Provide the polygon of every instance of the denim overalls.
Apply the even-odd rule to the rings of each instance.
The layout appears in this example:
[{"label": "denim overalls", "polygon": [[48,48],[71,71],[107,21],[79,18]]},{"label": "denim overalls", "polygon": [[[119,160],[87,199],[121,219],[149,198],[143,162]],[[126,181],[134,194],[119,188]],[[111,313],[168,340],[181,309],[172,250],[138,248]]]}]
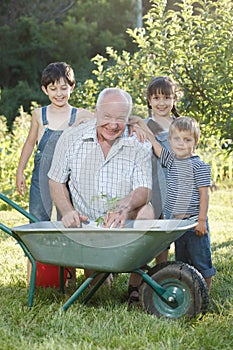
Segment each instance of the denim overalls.
[{"label": "denim overalls", "polygon": [[[30,191],[29,208],[29,212],[33,215],[40,221],[49,221],[51,217],[52,209],[52,201],[50,195],[49,184],[49,180],[47,175],[50,168],[56,144],[63,131],[64,130],[52,130],[46,127],[45,131],[41,139],[37,148],[34,160],[34,167],[32,175]],[[48,125],[46,114],[47,106],[42,107],[42,119],[43,125]],[[74,123],[76,116],[76,108],[72,108],[69,124],[70,127]],[[59,213],[58,218],[59,220]]]},{"label": "denim overalls", "polygon": [[[152,187],[152,205],[154,209],[155,219],[161,218],[161,214],[164,214],[166,217],[166,219],[169,219],[170,215],[169,213],[164,211],[163,209],[165,201],[167,184],[167,169],[161,165],[160,160],[153,152],[152,159],[152,180],[153,178]],[[161,126],[151,118],[146,119],[147,125],[154,135],[161,146],[171,151],[171,147],[169,142],[169,138],[168,131],[161,131]]]}]

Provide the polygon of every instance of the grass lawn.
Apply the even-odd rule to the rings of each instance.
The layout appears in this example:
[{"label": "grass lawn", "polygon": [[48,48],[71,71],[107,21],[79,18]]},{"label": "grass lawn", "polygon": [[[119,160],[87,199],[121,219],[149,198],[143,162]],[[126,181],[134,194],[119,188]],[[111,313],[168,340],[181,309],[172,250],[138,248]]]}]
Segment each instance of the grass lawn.
[{"label": "grass lawn", "polygon": [[[0,302],[0,350],[13,350],[28,349],[33,350],[112,349],[192,350],[222,350],[233,349],[233,279],[232,275],[233,263],[233,255],[232,251],[233,243],[233,192],[231,188],[221,188],[210,194],[210,203],[209,216],[214,264],[217,270],[217,274],[213,281],[208,312],[203,317],[186,321],[182,319],[176,320],[158,319],[142,310],[135,310],[127,311],[127,288],[128,274],[120,274],[115,280],[111,290],[102,286],[85,307],[76,301],[66,312],[60,311],[66,297],[51,289],[36,289],[33,308],[29,310],[27,306],[26,271],[26,259],[21,249],[12,238],[0,231]],[[0,221],[10,227],[28,222],[21,214],[14,211],[1,211],[0,216]],[[78,280],[83,280],[82,270],[78,270],[79,275]],[[171,248],[171,260],[174,252]]]}]

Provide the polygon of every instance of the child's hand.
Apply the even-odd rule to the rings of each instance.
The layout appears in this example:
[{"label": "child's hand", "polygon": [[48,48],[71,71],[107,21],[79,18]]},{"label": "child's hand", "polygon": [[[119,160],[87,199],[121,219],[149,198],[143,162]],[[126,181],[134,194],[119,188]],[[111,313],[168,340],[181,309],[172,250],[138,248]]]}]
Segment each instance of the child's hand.
[{"label": "child's hand", "polygon": [[198,220],[198,223],[196,227],[195,228],[195,232],[197,236],[203,236],[207,233],[206,220]]},{"label": "child's hand", "polygon": [[141,117],[135,116],[131,116],[129,119],[128,123],[129,127],[129,135],[132,136],[132,132],[136,132],[138,139],[142,142],[144,142],[147,138],[150,142],[154,141],[154,136],[153,134],[147,126],[145,122]]},{"label": "child's hand", "polygon": [[147,136],[145,131],[141,128],[135,124],[136,125],[129,125],[129,136],[132,136],[133,132],[135,132],[139,141],[141,142],[145,142],[147,140]]},{"label": "child's hand", "polygon": [[16,185],[17,191],[18,191],[20,195],[24,196],[25,193],[27,189],[26,182],[26,180],[23,174],[17,174],[16,179]]}]

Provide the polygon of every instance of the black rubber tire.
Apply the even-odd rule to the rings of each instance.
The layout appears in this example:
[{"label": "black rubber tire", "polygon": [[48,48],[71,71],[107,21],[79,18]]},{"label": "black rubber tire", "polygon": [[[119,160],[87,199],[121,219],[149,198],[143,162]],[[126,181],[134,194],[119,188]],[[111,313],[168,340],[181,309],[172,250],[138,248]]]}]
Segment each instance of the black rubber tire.
[{"label": "black rubber tire", "polygon": [[168,262],[157,265],[148,272],[151,278],[165,288],[166,288],[176,296],[178,303],[178,307],[173,307],[169,305],[144,281],[140,289],[140,296],[141,302],[144,308],[148,313],[156,315],[157,317],[178,318],[185,316],[189,318],[197,316],[198,314],[206,312],[209,300],[208,295],[208,288],[201,274],[193,267],[182,262]]},{"label": "black rubber tire", "polygon": [[[205,280],[201,274],[195,269],[197,274],[199,274],[199,286],[202,296],[202,302],[201,313],[204,314],[207,312],[209,303],[209,291],[206,283]],[[151,276],[161,269],[169,265],[176,263],[184,264],[184,263],[180,261],[176,262],[172,261],[168,261],[159,264],[152,267],[148,270],[148,274]]]}]

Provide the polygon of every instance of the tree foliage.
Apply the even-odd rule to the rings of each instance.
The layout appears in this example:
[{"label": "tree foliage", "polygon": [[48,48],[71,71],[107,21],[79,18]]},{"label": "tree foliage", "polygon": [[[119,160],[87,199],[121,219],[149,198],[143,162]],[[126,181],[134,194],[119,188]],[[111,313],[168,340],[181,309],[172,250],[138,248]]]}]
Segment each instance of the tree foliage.
[{"label": "tree foliage", "polygon": [[[119,52],[111,47],[107,47],[106,52],[108,59],[98,54],[93,60],[96,66],[94,73],[96,77],[96,83],[90,80],[78,88],[74,103],[87,106],[93,102],[99,90],[107,86],[118,86],[126,89],[132,94],[135,104],[146,106],[145,95],[145,89],[147,84],[152,77],[158,75],[171,75],[178,83],[184,94],[178,106],[181,113],[195,118],[201,123],[203,136],[207,137],[213,134],[222,139],[232,139],[232,134],[233,58],[233,6],[230,0],[221,1],[195,0],[180,0],[174,9],[166,10],[167,2],[151,0],[152,8],[145,17],[145,28],[128,29],[128,33],[139,49],[131,55],[128,51]],[[107,67],[108,60],[115,62],[111,67]]]},{"label": "tree foliage", "polygon": [[[20,108],[20,115],[14,120],[11,133],[8,132],[7,127],[6,118],[0,115],[0,142],[1,146],[0,153],[0,174],[1,192],[5,194],[23,208],[28,209],[29,197],[29,191],[34,161],[33,156],[30,158],[24,173],[27,185],[27,190],[24,197],[20,196],[16,189],[16,172],[22,148],[27,136],[30,125],[31,116],[24,111],[23,108]],[[212,175],[212,181],[215,183],[219,181],[229,180],[232,181],[232,155],[227,154],[227,150],[221,150],[221,144],[215,136],[211,136],[208,140],[208,145],[204,148],[197,150],[202,159],[211,165]],[[4,210],[8,207],[2,202],[0,205],[0,210]],[[115,201],[114,199],[111,203],[107,203],[110,205],[114,205]],[[38,106],[33,104],[34,108]]]},{"label": "tree foliage", "polygon": [[[92,59],[95,67],[93,71],[94,78],[78,84],[76,91],[72,94],[71,103],[75,105],[93,109],[98,93],[107,86],[118,86],[130,92],[133,98],[136,108],[136,112],[143,117],[147,116],[145,93],[146,86],[154,75],[171,75],[178,83],[183,93],[178,105],[181,114],[185,114],[196,118],[202,126],[202,146],[199,151],[203,159],[211,163],[213,180],[228,178],[232,180],[232,156],[227,154],[227,150],[222,150],[223,139],[232,139],[232,116],[233,56],[232,33],[233,29],[232,4],[231,0],[220,1],[194,0],[181,0],[175,9],[166,11],[166,1],[157,2],[153,0],[151,9],[145,18],[145,28],[137,29],[128,29],[128,33],[137,46],[137,50],[134,54],[125,50],[118,52],[115,48],[107,47],[105,56],[98,54]],[[2,146],[0,154],[0,178],[3,191],[23,207],[27,205],[29,197],[20,198],[15,189],[15,174],[22,146],[28,132],[31,117],[21,108],[20,115],[13,124],[12,134],[8,132],[6,126],[6,118],[0,117],[0,138]],[[15,101],[17,94],[17,87],[23,89],[26,95],[30,95],[30,85],[24,81],[19,81],[8,101],[9,105]],[[26,171],[27,182],[29,187],[33,163],[31,158]],[[32,41],[28,41],[28,45],[32,45],[36,50],[37,41],[33,40],[39,35],[35,30],[30,33]],[[71,29],[74,25],[72,17],[67,17],[65,25]],[[30,28],[32,22],[27,18],[21,18]],[[26,48],[22,47],[22,54],[26,61]],[[52,24],[48,21],[48,27],[43,30],[48,31]],[[58,36],[63,35],[57,26]],[[21,64],[22,69],[27,69],[26,65]],[[45,48],[48,41],[44,41]],[[19,35],[23,35],[20,30]]]},{"label": "tree foliage", "polygon": [[[40,90],[40,79],[42,70],[51,62],[58,61],[65,61],[72,65],[76,73],[78,81],[83,81],[92,74],[93,64],[89,59],[98,53],[104,55],[106,45],[113,45],[118,49],[133,49],[134,45],[126,33],[127,28],[133,26],[136,22],[135,0],[88,0],[42,0],[2,0],[0,16],[0,44],[1,54],[0,77],[1,98],[0,113],[7,117],[9,127],[17,114],[21,103],[28,113],[31,100],[42,104],[48,101]],[[30,95],[22,88],[27,85],[31,90]],[[14,93],[16,98],[9,104],[9,100]]]},{"label": "tree foliage", "polygon": [[33,157],[31,157],[25,170],[24,173],[26,179],[28,192],[27,190],[25,197],[20,196],[16,189],[16,174],[18,163],[23,145],[26,139],[30,124],[31,117],[20,108],[20,115],[15,119],[13,124],[12,133],[8,133],[7,127],[6,118],[0,115],[0,139],[1,143],[0,156],[0,172],[1,192],[8,196],[17,203],[24,208],[28,208],[29,195],[29,191],[30,185],[33,166]]},{"label": "tree foliage", "polygon": [[[152,76],[165,74],[170,75],[177,81],[183,94],[178,106],[181,113],[195,117],[201,124],[204,138],[213,134],[222,139],[232,139],[232,123],[233,49],[233,6],[231,0],[178,0],[175,4],[171,1],[159,1],[151,0],[149,12],[144,17],[144,28],[134,28],[133,22],[136,0],[127,1],[123,0],[87,0],[65,1],[55,0],[57,15],[51,1],[36,1],[38,8],[37,15],[32,1],[21,0],[17,2],[4,0],[4,4],[14,4],[20,16],[14,19],[10,25],[3,22],[3,15],[0,16],[1,24],[0,39],[3,46],[0,69],[2,96],[2,104],[0,112],[12,121],[17,113],[11,114],[12,108],[16,109],[21,103],[28,113],[31,100],[45,104],[39,85],[41,71],[49,62],[57,60],[66,61],[74,67],[79,83],[71,101],[78,106],[93,108],[98,92],[106,86],[119,86],[131,92],[138,111],[146,118],[145,89]],[[44,21],[41,15],[50,5],[51,13]],[[20,4],[27,3],[27,16],[24,16]],[[131,29],[127,29],[128,39],[125,35],[126,22]],[[83,79],[86,73],[89,79]],[[130,50],[134,45],[136,49]]]}]

